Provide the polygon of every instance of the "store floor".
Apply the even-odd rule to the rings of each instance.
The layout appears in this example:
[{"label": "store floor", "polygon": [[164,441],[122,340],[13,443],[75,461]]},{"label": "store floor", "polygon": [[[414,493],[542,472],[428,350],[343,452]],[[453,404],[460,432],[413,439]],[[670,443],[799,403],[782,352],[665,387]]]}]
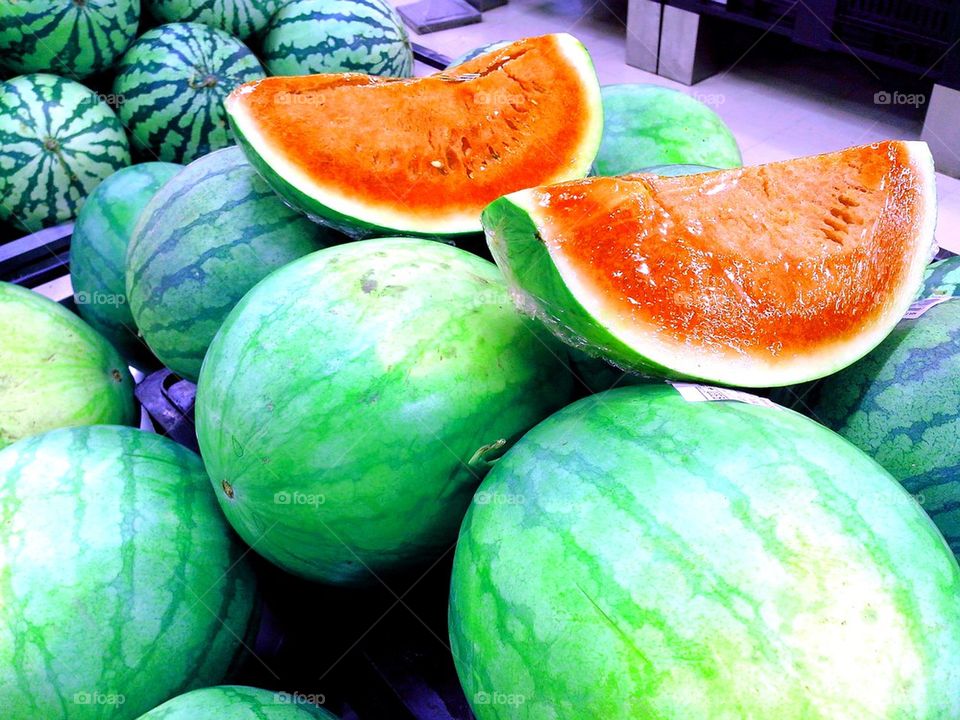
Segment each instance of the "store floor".
[{"label": "store floor", "polygon": [[[924,108],[907,105],[881,105],[874,102],[876,93],[929,94],[929,82],[925,85],[874,65],[868,66],[852,55],[828,54],[799,49],[770,34],[737,55],[729,68],[691,88],[626,65],[624,58],[626,26],[604,2],[569,0],[511,0],[508,5],[484,13],[482,23],[420,36],[411,32],[412,41],[451,57],[487,43],[564,30],[578,37],[591,52],[601,83],[650,82],[682,90],[710,104],[730,126],[739,141],[745,164],[755,164],[829,151],[885,139],[920,139]],[[941,246],[960,253],[960,181],[938,173],[939,217],[936,237]],[[420,65],[418,72],[426,75],[433,69]],[[398,5],[410,0],[390,0]]]}]

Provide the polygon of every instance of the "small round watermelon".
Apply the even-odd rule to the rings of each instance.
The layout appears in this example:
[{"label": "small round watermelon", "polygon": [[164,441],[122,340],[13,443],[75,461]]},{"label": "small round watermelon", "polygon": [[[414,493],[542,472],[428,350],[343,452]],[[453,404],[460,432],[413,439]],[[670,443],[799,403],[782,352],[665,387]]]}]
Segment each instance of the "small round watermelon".
[{"label": "small round watermelon", "polygon": [[454,561],[449,614],[451,645],[459,676],[478,720],[670,719],[841,720],[960,718],[960,569],[939,532],[916,502],[876,463],[833,432],[794,412],[733,402],[688,402],[673,388],[662,384],[618,389],[574,403],[530,431],[497,464],[480,487],[463,524]]},{"label": "small round watermelon", "polygon": [[153,29],[142,35],[124,55],[118,67],[112,91],[118,97],[120,118],[131,132],[138,149],[155,159],[184,163],[234,143],[222,102],[237,85],[265,77],[264,70],[255,56],[243,43],[225,32],[199,23],[171,23]]},{"label": "small round watermelon", "polygon": [[955,553],[960,553],[960,392],[960,298],[930,308],[917,319],[903,319],[884,342],[857,363],[821,382],[809,399],[811,416],[833,429],[875,459],[914,495],[941,530]]},{"label": "small round watermelon", "polygon": [[33,74],[21,76],[0,84],[0,220],[8,221],[30,233],[74,218],[86,197],[104,178],[130,163],[129,143],[123,128],[106,102],[80,83],[47,74]]},{"label": "small round watermelon", "polygon": [[8,0],[0,4],[0,66],[15,74],[51,72],[73,78],[81,78],[93,73],[107,70],[135,38],[140,18],[140,0]]},{"label": "small round watermelon", "polygon": [[350,243],[319,251],[272,274],[250,291],[230,314],[210,348],[198,384],[196,415],[199,443],[221,505],[233,526],[264,556],[289,572],[330,583],[373,583],[378,576],[435,559],[450,548],[474,488],[503,447],[570,398],[570,379],[559,360],[563,353],[537,325],[519,316],[496,266],[455,247],[432,241],[393,238]]},{"label": "small round watermelon", "polygon": [[197,379],[206,350],[228,312],[249,289],[272,271],[300,257],[323,247],[330,237],[328,232],[284,204],[249,164],[238,147],[230,147],[195,160],[161,188],[144,209],[126,253],[126,284],[131,313],[141,334],[155,355],[170,369],[191,380]]},{"label": "small round watermelon", "polygon": [[482,45],[466,52],[455,58],[447,64],[445,69],[450,69],[489,52],[503,48],[511,43],[508,41],[500,41]]},{"label": "small round watermelon", "polygon": [[109,342],[69,310],[36,292],[0,281],[0,449],[18,439],[63,426],[103,424],[132,424],[137,418],[133,395],[133,382],[124,362]]},{"label": "small round watermelon", "polygon": [[740,150],[734,136],[719,116],[706,104],[682,92],[651,84],[622,84],[605,86],[602,90],[604,121],[603,139],[594,163],[595,173],[602,176],[621,175],[660,165],[691,164],[723,169],[742,165]]},{"label": "small round watermelon", "polygon": [[920,294],[927,297],[935,295],[943,295],[956,296],[960,287],[960,255],[932,263],[927,269],[924,280],[924,285]]},{"label": "small round watermelon", "polygon": [[335,715],[307,701],[309,697],[282,691],[275,692],[246,686],[218,686],[195,690],[172,699],[151,711],[141,716],[140,720],[317,720],[336,720]]},{"label": "small round watermelon", "polygon": [[135,359],[142,357],[145,345],[139,338],[126,296],[125,267],[127,249],[141,212],[159,188],[183,168],[179,164],[148,162],[122,169],[104,180],[89,197],[78,215],[72,234],[70,250],[70,270],[75,302],[81,316],[112,343],[126,358]]},{"label": "small round watermelon", "polygon": [[151,15],[162,23],[185,22],[196,22],[220,29],[242,40],[264,29],[268,24],[272,15],[283,5],[282,0],[144,0]]},{"label": "small round watermelon", "polygon": [[255,603],[253,578],[215,503],[199,456],[170,440],[129,427],[100,426],[57,430],[23,440],[0,451],[0,504],[5,512],[0,529],[0,609],[0,702],[5,720],[133,719],[181,691],[220,682],[231,668],[250,625]]},{"label": "small round watermelon", "polygon": [[402,77],[412,76],[413,70],[413,53],[404,25],[397,12],[387,0],[292,0],[274,15],[263,41],[262,57],[271,75],[302,75],[324,73],[358,72],[372,75]]}]

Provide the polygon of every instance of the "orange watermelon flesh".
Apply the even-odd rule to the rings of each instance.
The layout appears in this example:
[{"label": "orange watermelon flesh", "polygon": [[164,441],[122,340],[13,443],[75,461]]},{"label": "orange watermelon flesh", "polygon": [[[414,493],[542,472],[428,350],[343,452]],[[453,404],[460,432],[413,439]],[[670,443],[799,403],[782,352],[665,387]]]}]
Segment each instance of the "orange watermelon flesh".
[{"label": "orange watermelon flesh", "polygon": [[385,231],[421,234],[455,234],[480,231],[480,212],[493,199],[517,189],[586,176],[598,148],[602,126],[599,86],[588,55],[580,43],[567,34],[528,38],[428,78],[390,79],[351,74],[269,78],[240,87],[227,99],[227,108],[241,145],[272,185],[291,202],[313,216],[358,236]]},{"label": "orange watermelon flesh", "polygon": [[493,255],[518,290],[523,306],[540,315],[560,336],[629,370],[752,387],[780,385],[820,377],[850,364],[882,341],[909,305],[934,247],[935,193],[932,161],[924,143],[888,142],[779,163],[680,177],[644,175],[590,179],[520,192],[493,203],[483,217]]}]

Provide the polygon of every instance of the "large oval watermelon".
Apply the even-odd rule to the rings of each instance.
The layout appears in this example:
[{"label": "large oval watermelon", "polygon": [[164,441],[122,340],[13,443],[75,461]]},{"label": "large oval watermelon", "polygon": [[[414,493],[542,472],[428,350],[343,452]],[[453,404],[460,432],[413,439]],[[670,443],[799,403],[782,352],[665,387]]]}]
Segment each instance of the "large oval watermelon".
[{"label": "large oval watermelon", "polygon": [[220,29],[242,40],[265,29],[271,17],[283,4],[282,0],[144,0],[151,14],[160,21],[165,23],[182,22],[196,22]]},{"label": "large oval watermelon", "polygon": [[114,348],[100,335],[78,317],[60,305],[33,291],[0,281],[0,449],[18,439],[62,426],[102,424],[130,424],[137,418],[133,396],[133,381],[124,363]]},{"label": "large oval watermelon", "polygon": [[140,150],[162,161],[187,162],[233,143],[222,102],[236,85],[264,77],[264,71],[256,57],[242,42],[222,31],[199,23],[171,23],[151,30],[142,35],[125,54],[118,67],[112,91],[121,101],[119,108],[120,117],[131,133]]},{"label": "large oval watermelon", "polygon": [[172,699],[142,716],[139,720],[315,720],[319,718],[326,720],[336,720],[334,715],[308,702],[295,693],[269,691],[257,688],[242,686],[220,686],[195,690]]},{"label": "large oval watermelon", "polygon": [[669,385],[617,389],[573,404],[532,430],[498,463],[478,491],[463,526],[455,555],[450,608],[451,647],[462,682],[478,720],[572,719],[636,720],[724,719],[779,720],[950,719],[960,715],[960,569],[938,531],[911,497],[875,462],[830,431],[794,412],[731,402],[687,402]]},{"label": "large oval watermelon", "polygon": [[406,239],[386,239],[346,244],[317,252],[272,274],[249,292],[231,313],[210,348],[199,380],[196,414],[199,443],[223,509],[234,527],[271,561],[300,576],[338,583],[372,582],[379,574],[435,558],[450,547],[467,504],[492,455],[569,398],[570,380],[554,354],[558,348],[514,310],[502,279],[494,265],[462,250],[436,242]]},{"label": "large oval watermelon", "polygon": [[239,148],[229,147],[196,160],[165,185],[147,205],[129,246],[127,256],[127,294],[132,315],[146,343],[162,362],[180,375],[196,381],[208,345],[224,319],[239,299],[264,276],[293,260],[323,247],[330,237],[327,232],[284,204],[248,163]]},{"label": "large oval watermelon", "polygon": [[930,308],[918,318],[902,320],[886,340],[867,356],[849,368],[822,381],[809,401],[811,415],[846,438],[879,462],[918,499],[945,536],[955,553],[960,553],[960,384],[960,298]]},{"label": "large oval watermelon", "polygon": [[131,428],[101,426],[57,430],[21,441],[0,451],[0,504],[5,510],[0,530],[0,702],[5,720],[124,720],[138,716],[179,692],[219,681],[225,676],[247,631],[254,605],[253,579],[215,503],[199,456],[169,440]]},{"label": "large oval watermelon", "polygon": [[100,181],[130,162],[129,144],[123,128],[106,102],[81,84],[48,74],[34,74],[21,76],[0,84],[0,219],[9,221],[29,232],[72,219],[88,195]]},{"label": "large oval watermelon", "polygon": [[714,110],[696,98],[672,89],[650,84],[622,84],[602,87],[604,119],[603,137],[594,165],[596,175],[611,176],[635,172],[653,166],[673,164],[690,164],[721,168],[739,167],[742,163],[740,151],[733,134]]},{"label": "large oval watermelon", "polygon": [[149,162],[122,169],[102,182],[89,197],[79,213],[72,233],[70,249],[70,272],[75,301],[80,315],[129,359],[142,358],[145,349],[136,329],[126,296],[125,268],[127,248],[142,210],[162,185],[182,169],[180,164]]},{"label": "large oval watermelon", "polygon": [[359,72],[371,75],[405,77],[413,74],[413,53],[404,25],[397,12],[387,0],[293,0],[283,6],[272,19],[262,44],[262,58],[271,75],[305,75],[317,73]]},{"label": "large oval watermelon", "polygon": [[134,39],[140,18],[140,0],[11,0],[0,5],[0,66],[18,74],[38,72],[51,72],[73,78],[82,78],[92,73],[107,70]]}]

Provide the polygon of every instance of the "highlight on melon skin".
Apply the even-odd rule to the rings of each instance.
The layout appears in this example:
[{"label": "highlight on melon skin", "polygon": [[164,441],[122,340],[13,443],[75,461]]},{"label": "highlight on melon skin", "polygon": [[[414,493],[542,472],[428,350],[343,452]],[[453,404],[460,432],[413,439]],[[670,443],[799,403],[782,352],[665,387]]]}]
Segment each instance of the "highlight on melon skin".
[{"label": "highlight on melon skin", "polygon": [[640,175],[592,178],[521,191],[494,201],[482,214],[490,252],[506,276],[521,309],[538,317],[563,341],[624,368],[653,376],[749,387],[773,387],[820,378],[844,368],[870,351],[888,335],[913,300],[935,247],[936,194],[933,161],[925,142],[887,141],[821,155],[758,166],[675,177]]},{"label": "highlight on melon skin", "polygon": [[237,87],[225,102],[235,136],[251,162],[282,197],[312,218],[357,238],[378,235],[454,236],[481,232],[480,213],[495,198],[521,189],[581,178],[587,175],[601,142],[603,115],[599,84],[589,53],[572,35],[560,33],[521,40],[430,76],[410,79],[374,77],[353,73],[268,78]]}]

